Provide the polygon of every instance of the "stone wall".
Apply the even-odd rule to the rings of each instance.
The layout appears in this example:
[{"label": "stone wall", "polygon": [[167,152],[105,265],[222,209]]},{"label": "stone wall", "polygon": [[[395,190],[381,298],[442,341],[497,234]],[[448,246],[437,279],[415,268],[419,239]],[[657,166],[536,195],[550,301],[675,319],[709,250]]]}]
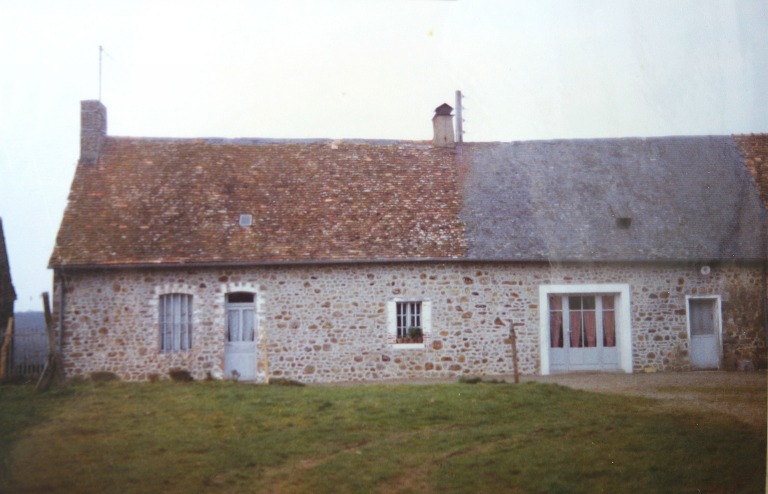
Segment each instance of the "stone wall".
[{"label": "stone wall", "polygon": [[[562,265],[506,263],[422,263],[282,266],[276,267],[77,271],[66,273],[63,350],[66,373],[70,378],[96,371],[112,371],[127,380],[147,380],[155,374],[166,378],[171,367],[187,368],[197,379],[222,372],[225,340],[225,293],[247,291],[257,293],[259,334],[266,339],[258,342],[259,372],[266,373],[266,352],[270,375],[307,382],[334,382],[511,374],[513,367],[509,335],[511,324],[516,328],[520,371],[527,374],[540,373],[539,326],[539,286],[543,284],[621,283],[630,285],[633,371],[688,369],[686,295],[716,295],[721,296],[725,368],[733,368],[741,358],[764,365],[765,343],[761,297],[762,271],[757,267],[716,266],[705,277],[695,265]],[[193,350],[186,352],[159,354],[158,298],[161,294],[180,292],[194,295]],[[387,302],[397,298],[428,300],[431,306],[431,330],[425,335],[423,348],[398,349],[387,329]]]}]

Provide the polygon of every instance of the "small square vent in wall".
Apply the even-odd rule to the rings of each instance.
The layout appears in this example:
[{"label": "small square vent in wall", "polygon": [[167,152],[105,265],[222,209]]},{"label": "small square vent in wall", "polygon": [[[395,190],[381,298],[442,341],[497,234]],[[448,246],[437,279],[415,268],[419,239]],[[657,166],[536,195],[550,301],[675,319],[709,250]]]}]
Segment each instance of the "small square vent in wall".
[{"label": "small square vent in wall", "polygon": [[253,218],[251,214],[241,214],[239,218],[239,225],[242,227],[247,227],[252,226]]},{"label": "small square vent in wall", "polygon": [[620,217],[616,219],[617,226],[620,228],[625,229],[626,229],[630,227],[632,222],[632,218],[630,217]]}]

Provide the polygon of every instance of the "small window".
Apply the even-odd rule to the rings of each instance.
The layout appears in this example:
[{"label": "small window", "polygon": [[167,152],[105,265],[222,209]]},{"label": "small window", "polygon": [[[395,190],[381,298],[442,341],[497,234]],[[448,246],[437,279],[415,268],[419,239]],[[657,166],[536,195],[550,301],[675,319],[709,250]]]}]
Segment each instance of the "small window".
[{"label": "small window", "polygon": [[253,303],[255,298],[253,293],[247,292],[234,292],[227,294],[226,298],[228,303]]},{"label": "small window", "polygon": [[251,214],[241,214],[239,220],[239,225],[242,227],[247,227],[252,226],[253,220],[253,218]]},{"label": "small window", "polygon": [[422,304],[419,300],[415,302],[396,302],[397,343],[423,343],[422,308]]},{"label": "small window", "polygon": [[192,295],[186,294],[175,293],[161,295],[159,302],[160,344],[160,353],[167,353],[191,350],[192,340]]},{"label": "small window", "polygon": [[387,323],[388,342],[393,345],[402,349],[424,349],[431,333],[431,300],[404,300],[392,299],[387,302],[386,319]]}]

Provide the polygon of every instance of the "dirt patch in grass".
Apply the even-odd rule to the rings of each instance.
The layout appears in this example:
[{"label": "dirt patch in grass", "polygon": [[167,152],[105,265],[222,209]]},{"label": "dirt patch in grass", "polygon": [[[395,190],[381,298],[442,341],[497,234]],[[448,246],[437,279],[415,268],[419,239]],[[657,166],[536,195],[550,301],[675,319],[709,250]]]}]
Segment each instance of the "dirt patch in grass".
[{"label": "dirt patch in grass", "polygon": [[767,404],[767,377],[765,372],[744,372],[700,371],[698,372],[672,372],[644,374],[603,373],[587,373],[559,374],[547,376],[527,376],[522,379],[528,381],[554,383],[572,388],[595,392],[645,397],[657,400],[658,406],[663,409],[703,412],[711,411],[728,414],[749,425],[761,430],[766,430]]}]

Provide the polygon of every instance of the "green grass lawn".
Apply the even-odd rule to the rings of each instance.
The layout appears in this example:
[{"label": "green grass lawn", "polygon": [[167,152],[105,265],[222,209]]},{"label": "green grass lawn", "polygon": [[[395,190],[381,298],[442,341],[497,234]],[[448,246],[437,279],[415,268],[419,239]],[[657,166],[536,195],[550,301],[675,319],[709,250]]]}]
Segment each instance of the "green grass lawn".
[{"label": "green grass lawn", "polygon": [[583,392],[549,384],[472,384],[329,386],[287,387],[214,382],[164,383],[84,383],[40,394],[25,386],[0,386],[0,491],[29,493],[46,492],[314,492],[432,492],[607,493],[630,492],[763,492],[765,487],[766,435],[725,415],[661,411],[646,399]]}]

